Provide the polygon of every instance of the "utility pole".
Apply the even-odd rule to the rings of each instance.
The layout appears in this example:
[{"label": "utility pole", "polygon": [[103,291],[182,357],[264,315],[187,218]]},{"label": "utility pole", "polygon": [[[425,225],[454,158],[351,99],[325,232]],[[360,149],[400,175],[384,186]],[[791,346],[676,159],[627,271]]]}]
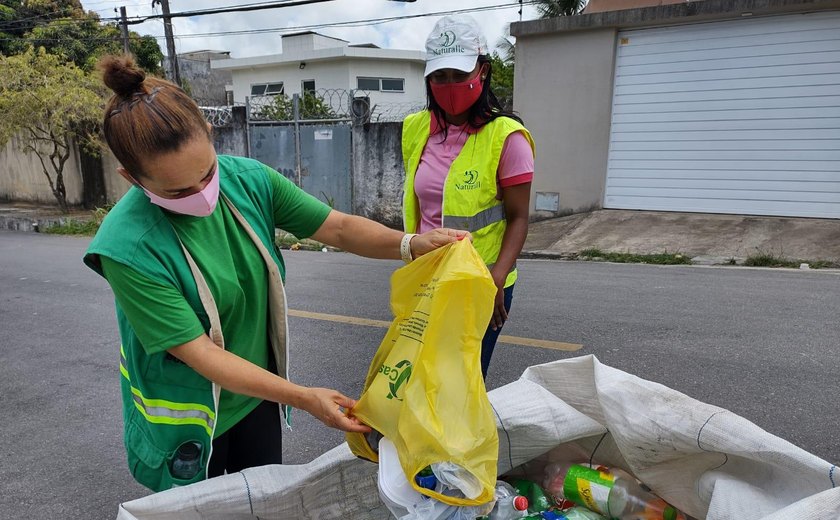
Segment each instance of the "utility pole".
[{"label": "utility pole", "polygon": [[130,53],[129,38],[129,33],[127,19],[126,7],[122,6],[120,9],[121,24],[120,24],[123,42],[123,47],[126,54]]},{"label": "utility pole", "polygon": [[179,86],[182,86],[180,76],[179,68],[175,49],[169,5],[169,0],[153,0],[152,6],[159,4],[161,5],[163,14],[165,36],[171,71],[171,80]]}]

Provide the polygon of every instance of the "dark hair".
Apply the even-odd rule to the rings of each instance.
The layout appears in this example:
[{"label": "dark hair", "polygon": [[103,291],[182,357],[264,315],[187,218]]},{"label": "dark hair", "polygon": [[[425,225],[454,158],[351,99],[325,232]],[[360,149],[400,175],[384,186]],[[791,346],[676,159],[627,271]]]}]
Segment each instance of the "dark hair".
[{"label": "dark hair", "polygon": [[[492,69],[492,64],[488,55],[480,55],[477,61],[480,66],[487,64],[487,73],[482,86],[482,92],[478,100],[469,108],[467,123],[470,127],[478,129],[499,117],[509,117],[520,123],[524,123],[522,119],[513,112],[505,110],[491,89]],[[432,94],[428,75],[425,80],[426,85],[427,103],[428,108],[436,119],[440,127],[444,129],[444,139],[447,131],[447,127],[444,110],[439,106]]]},{"label": "dark hair", "polygon": [[104,114],[103,131],[106,142],[123,167],[133,175],[144,175],[141,163],[142,159],[158,153],[176,151],[184,144],[199,136],[210,137],[205,118],[195,102],[178,86],[168,81],[148,76],[138,66],[131,55],[110,55],[102,58],[98,65],[103,75],[103,82],[115,93],[107,102]]}]

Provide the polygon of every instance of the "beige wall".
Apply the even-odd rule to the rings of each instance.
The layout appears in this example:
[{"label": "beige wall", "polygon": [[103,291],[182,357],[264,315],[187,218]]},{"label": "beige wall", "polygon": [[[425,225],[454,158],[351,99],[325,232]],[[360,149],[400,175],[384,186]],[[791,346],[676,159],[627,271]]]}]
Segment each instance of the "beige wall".
[{"label": "beige wall", "polygon": [[[25,202],[57,204],[39,160],[35,154],[23,152],[24,144],[20,138],[15,137],[11,139],[7,145],[0,149],[0,199]],[[82,180],[77,155],[74,151],[65,165],[63,174],[66,190],[68,203],[72,205],[82,203]]]},{"label": "beige wall", "polygon": [[[532,186],[532,216],[541,217],[584,211],[601,206],[605,187],[610,129],[616,31],[612,29],[593,30],[518,37],[516,59],[514,108],[523,118],[535,141],[536,147],[535,177]],[[544,194],[559,194],[559,209],[555,212],[536,212],[537,192]],[[545,201],[550,199],[541,195],[540,200]]]},{"label": "beige wall", "polygon": [[108,150],[103,152],[102,157],[102,163],[106,189],[106,195],[108,203],[114,203],[120,199],[127,191],[131,185],[116,172],[120,164],[111,152]]},{"label": "beige wall", "polygon": [[[0,200],[39,203],[58,205],[36,154],[22,152],[23,145],[20,138],[13,138],[4,148],[0,148]],[[115,172],[119,164],[110,151],[104,151],[103,162],[107,199],[111,203],[115,202],[129,189],[129,184]],[[68,204],[79,205],[83,200],[82,178],[78,158],[78,154],[75,150],[63,168]]]}]

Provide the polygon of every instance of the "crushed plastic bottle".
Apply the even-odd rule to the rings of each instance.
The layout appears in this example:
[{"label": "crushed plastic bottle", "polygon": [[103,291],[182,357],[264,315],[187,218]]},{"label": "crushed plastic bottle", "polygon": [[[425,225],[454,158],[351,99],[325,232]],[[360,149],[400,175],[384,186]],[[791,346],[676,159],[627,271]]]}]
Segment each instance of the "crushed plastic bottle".
[{"label": "crushed plastic bottle", "polygon": [[588,464],[563,464],[555,463],[546,466],[543,483],[546,491],[558,497],[565,498],[611,519],[626,520],[686,520],[685,514],[644,488],[634,477],[619,469],[611,469],[601,466],[592,467]]}]

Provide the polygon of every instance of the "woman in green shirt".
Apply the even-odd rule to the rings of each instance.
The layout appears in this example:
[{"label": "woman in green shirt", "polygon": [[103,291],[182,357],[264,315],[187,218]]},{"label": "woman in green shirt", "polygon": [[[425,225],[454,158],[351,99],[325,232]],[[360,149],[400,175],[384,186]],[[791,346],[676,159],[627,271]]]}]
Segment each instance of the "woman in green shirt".
[{"label": "woman in green shirt", "polygon": [[[196,104],[175,84],[146,76],[129,57],[111,57],[101,61],[105,84],[115,92],[105,109],[104,136],[121,165],[119,173],[134,185],[109,214],[87,252],[85,262],[108,280],[115,294],[122,343],[120,364],[128,458],[131,471],[140,482],[156,490],[254,466],[281,462],[280,437],[282,420],[276,403],[305,410],[329,426],[348,431],[368,431],[367,427],[344,411],[352,409],[355,401],[332,389],[303,387],[288,381],[285,300],[281,279],[286,276],[283,261],[273,242],[275,228],[282,228],[300,238],[308,237],[362,256],[408,260],[465,237],[466,233],[443,229],[409,236],[369,220],[332,210],[272,169],[250,159],[216,155],[208,126]],[[174,466],[187,445],[190,458],[199,453],[200,471],[184,476]]]}]

